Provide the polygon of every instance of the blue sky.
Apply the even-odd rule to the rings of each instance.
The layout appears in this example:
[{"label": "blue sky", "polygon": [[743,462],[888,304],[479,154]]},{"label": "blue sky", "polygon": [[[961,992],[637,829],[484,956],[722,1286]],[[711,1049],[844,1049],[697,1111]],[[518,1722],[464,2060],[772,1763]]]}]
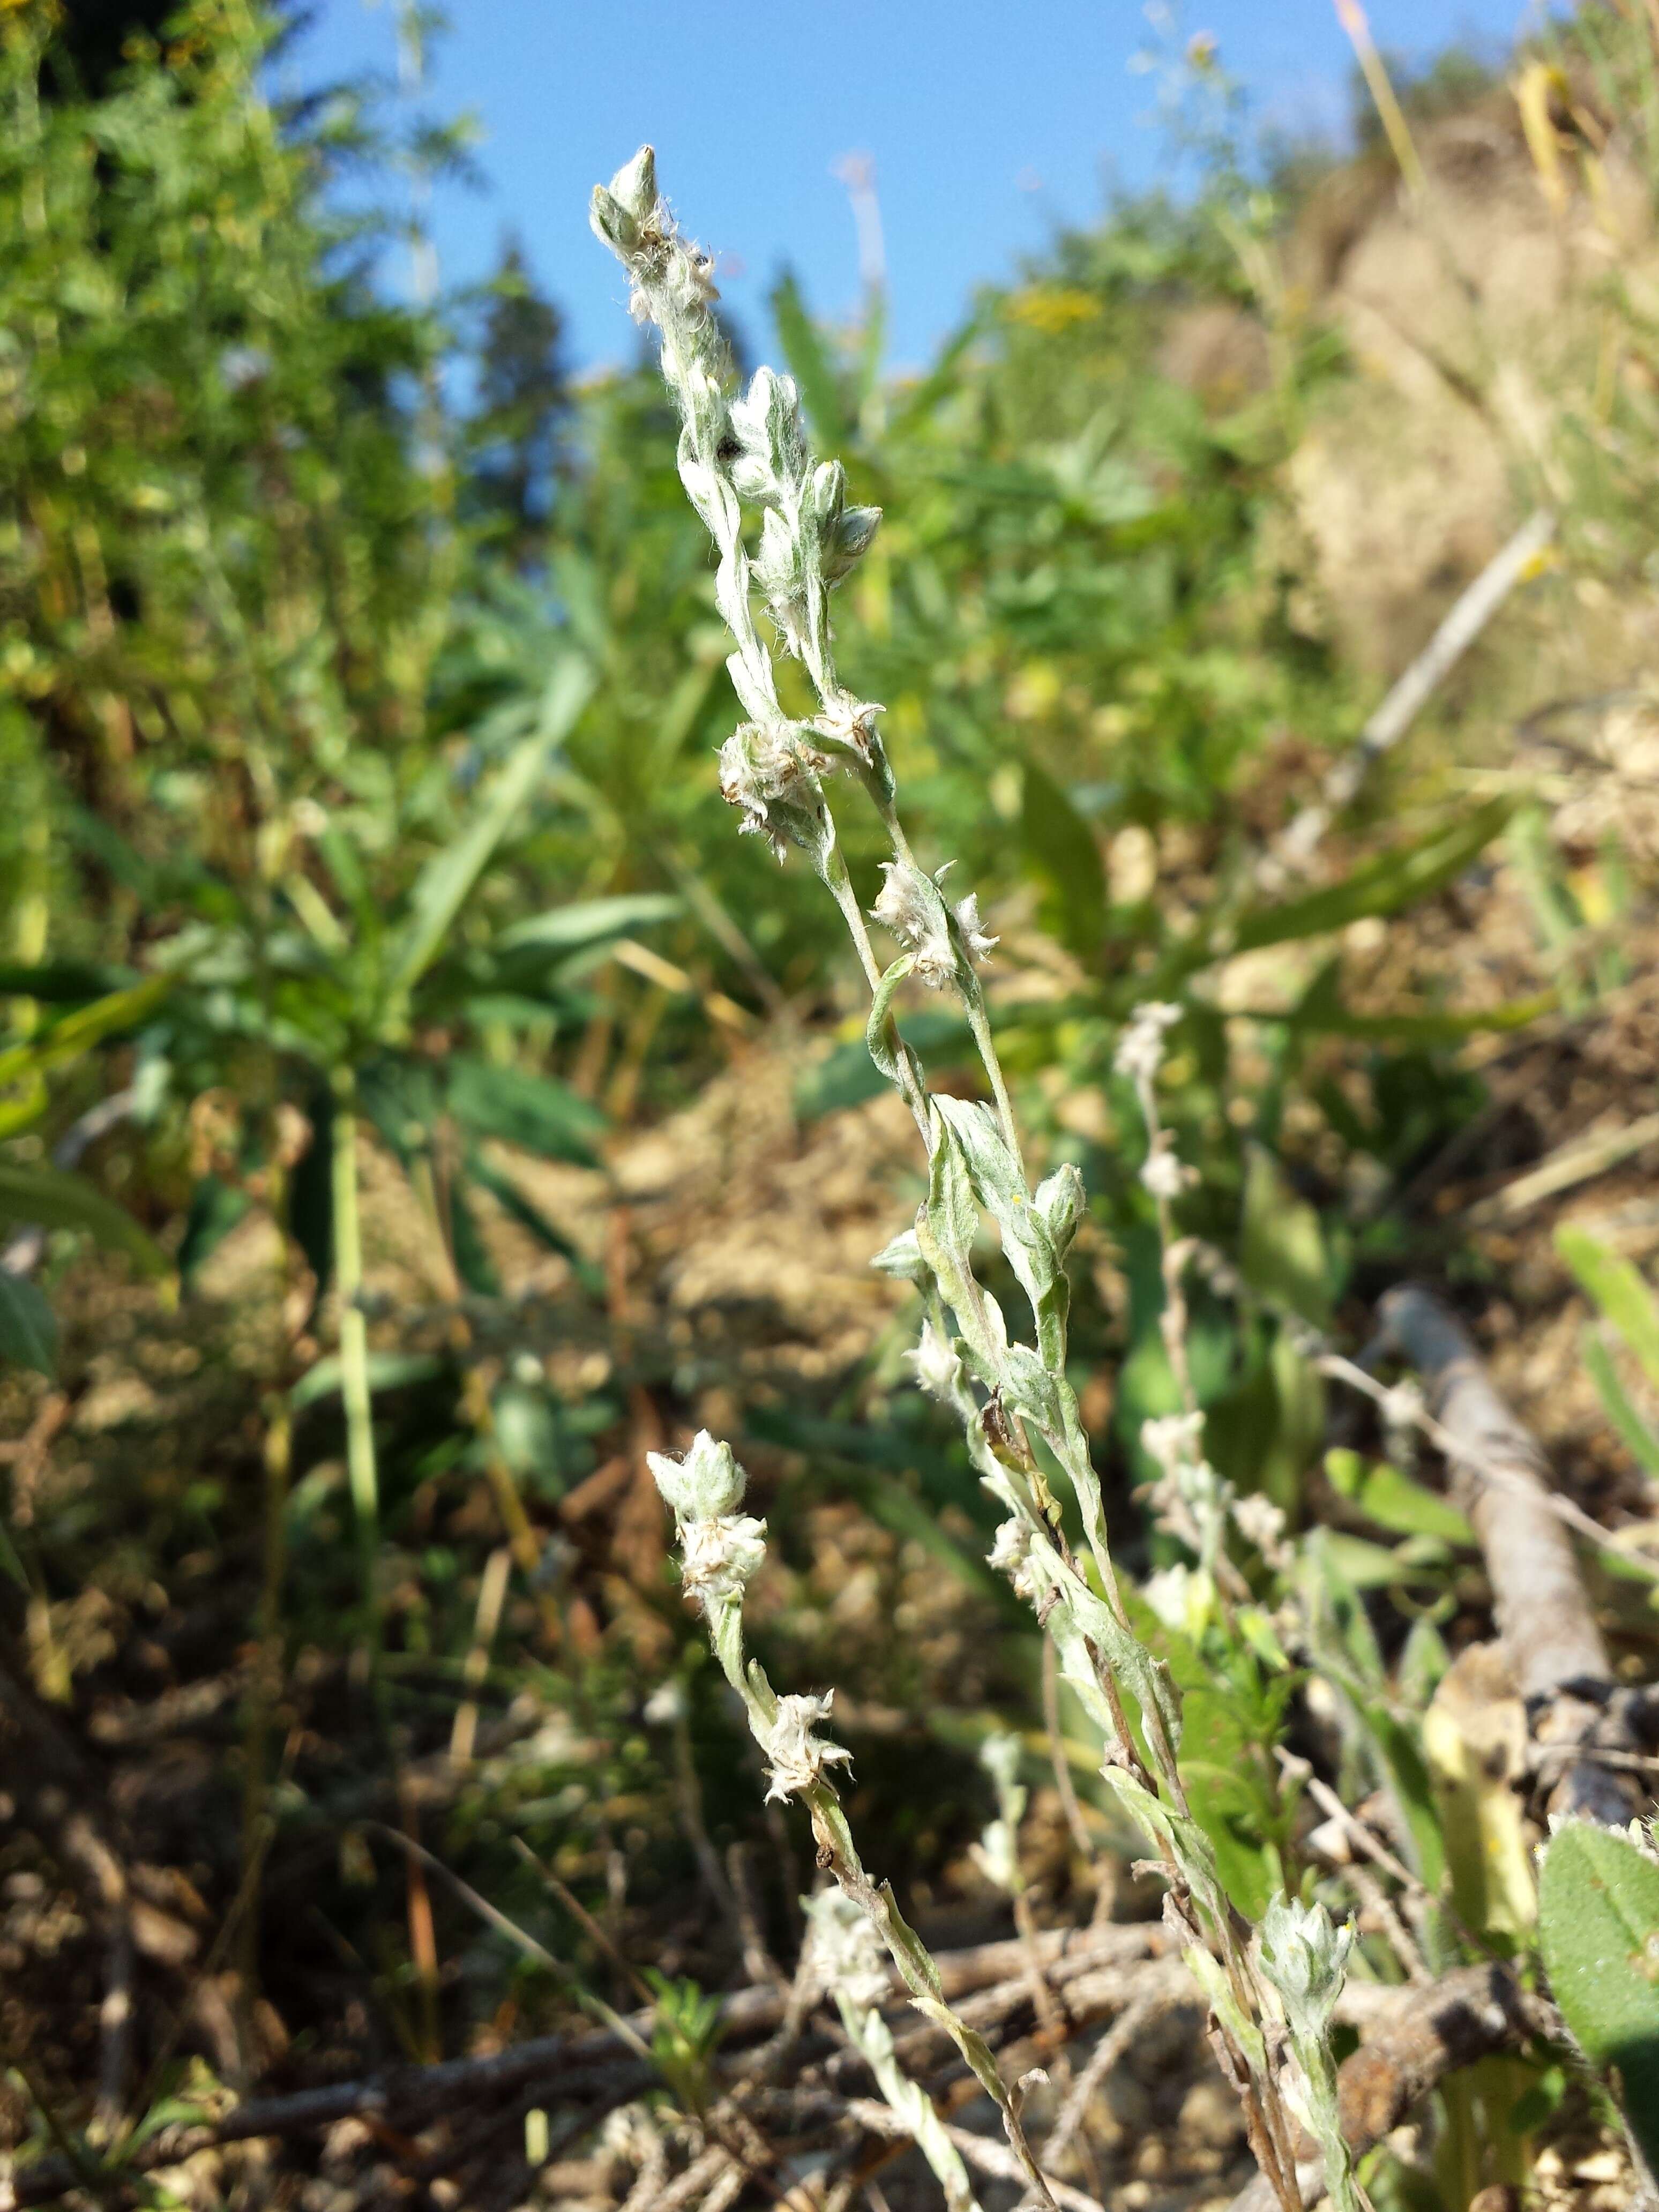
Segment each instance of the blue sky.
[{"label": "blue sky", "polygon": [[[586,232],[586,194],[648,137],[658,147],[660,174],[685,227],[720,256],[722,292],[754,343],[770,338],[764,295],[780,266],[793,261],[817,313],[850,313],[859,300],[858,253],[848,192],[832,170],[850,152],[873,156],[886,246],[894,362],[918,364],[955,324],[977,280],[1005,275],[1060,221],[1085,220],[1099,210],[1109,182],[1135,188],[1157,180],[1169,156],[1154,120],[1158,82],[1133,65],[1153,36],[1139,0],[450,0],[451,29],[434,52],[423,102],[436,113],[473,112],[486,191],[447,185],[435,196],[431,221],[446,286],[485,275],[511,228],[567,316],[570,361],[581,368],[625,357],[630,348],[620,272]],[[1345,112],[1350,52],[1329,0],[1189,0],[1180,29],[1211,32],[1259,117],[1296,132],[1337,128]],[[1372,32],[1383,50],[1423,57],[1457,37],[1497,52],[1534,15],[1539,0],[1372,0]],[[396,68],[395,0],[320,0],[315,27],[278,71],[290,85]]]}]

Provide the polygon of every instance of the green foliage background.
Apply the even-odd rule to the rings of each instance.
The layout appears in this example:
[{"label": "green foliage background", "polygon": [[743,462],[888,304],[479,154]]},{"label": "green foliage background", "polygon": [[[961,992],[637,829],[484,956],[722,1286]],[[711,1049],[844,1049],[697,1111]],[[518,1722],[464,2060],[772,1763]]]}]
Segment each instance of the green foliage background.
[{"label": "green foliage background", "polygon": [[[169,1471],[118,1449],[88,1490],[18,1531],[8,1630],[42,1695],[73,1711],[108,1656],[54,1641],[54,1607],[147,1576],[164,1593],[204,1547],[225,1560],[253,1619],[263,1672],[241,1700],[239,1803],[221,1805],[220,1887],[265,1850],[326,1849],[357,1817],[336,1779],[276,1774],[286,1672],[297,1652],[325,1655],[318,1721],[381,1778],[446,1736],[474,1626],[481,1556],[498,1537],[528,1607],[508,1655],[472,1687],[554,1715],[543,1759],[478,1778],[447,1809],[447,1848],[528,1920],[553,1909],[503,1846],[526,1823],[574,1879],[586,1882],[617,1820],[664,1879],[685,1872],[663,1756],[638,1716],[643,1692],[666,1673],[692,1680],[684,1744],[723,1835],[756,1824],[748,1771],[659,1571],[641,1598],[562,1584],[547,1541],[556,1502],[622,1449],[633,1449],[641,1395],[676,1416],[689,1393],[630,1342],[624,1299],[503,1167],[501,1147],[581,1165],[696,1096],[769,1024],[801,1049],[803,1124],[874,1095],[841,951],[805,871],[734,836],[712,755],[736,718],[702,530],[673,467],[673,422],[653,368],[565,379],[556,313],[511,252],[482,297],[399,306],[375,281],[391,220],[345,220],[331,190],[348,164],[393,160],[428,172],[465,158],[458,139],[419,125],[403,137],[349,92],[277,113],[258,89],[271,26],[239,0],[203,0],[79,76],[39,3],[0,10],[0,1218],[47,1232],[40,1268],[0,1273],[0,1341],[20,1423],[88,1348],[59,1346],[53,1304],[108,1247],[183,1295],[144,1309],[220,1376]],[[1407,1806],[1426,1881],[1445,1868],[1417,1736],[1466,1589],[1465,1535],[1443,1499],[1358,1454],[1322,1467],[1327,1408],[1287,1319],[1322,1329],[1410,1261],[1445,1255],[1391,1200],[1480,1109],[1480,1079],[1458,1057],[1477,1032],[1503,1031],[1560,1002],[1583,1012],[1622,980],[1615,946],[1511,781],[1477,805],[1431,759],[1344,823],[1318,887],[1270,885],[1265,848],[1312,785],[1316,765],[1354,736],[1372,680],[1310,612],[1315,560],[1290,487],[1293,464],[1327,398],[1350,386],[1335,325],[1263,281],[1317,181],[1302,160],[1245,176],[1230,147],[1192,204],[1136,204],[1058,240],[1016,283],[988,287],[924,376],[884,372],[881,301],[829,331],[786,278],[773,303],[818,445],[886,521],[839,609],[841,661],[860,693],[883,701],[913,836],[931,865],[953,860],[1050,989],[1011,996],[997,1019],[1037,1143],[1082,1165],[1121,1296],[1079,1284],[1080,1381],[1110,1373],[1103,1440],[1127,1547],[1141,1565],[1169,1562],[1128,1502],[1143,1419],[1176,1403],[1136,1116],[1112,1048],[1135,1004],[1176,997],[1184,1006],[1165,1105],[1183,1156],[1201,1171],[1182,1224],[1237,1263],[1245,1297],[1194,1293],[1191,1351],[1222,1473],[1295,1525],[1343,1522],[1309,1549],[1354,1788],[1378,1785]],[[1033,1649],[989,1586],[984,1501],[897,1367],[897,1339],[809,1403],[741,1405],[750,1436],[793,1456],[772,1515],[784,1554],[802,1553],[815,1499],[854,1497],[988,1608],[1000,1697],[1030,1692]],[[1309,1864],[1274,1757],[1298,1678],[1268,1619],[1272,1577],[1258,1560],[1255,1644],[1147,1620],[1189,1693],[1194,1802],[1224,1842],[1224,1875],[1250,1911]],[[1356,1007],[1346,990],[1340,932],[1410,915],[1510,838],[1527,859],[1547,988],[1469,1014],[1455,976],[1412,972],[1409,1006]],[[1616,586],[1644,573],[1653,407],[1627,379],[1601,415],[1564,399],[1553,495],[1565,492],[1571,561]],[[961,1757],[982,1714],[933,1711],[926,1815],[878,1744],[860,1762],[867,1820],[917,1875],[972,1826],[979,1784]],[[439,1237],[451,1282],[444,1314],[367,1310],[356,1217],[361,1133]],[[251,1207],[277,1224],[283,1279],[302,1311],[258,1359],[223,1358],[191,1285]],[[572,1263],[578,1324],[611,1346],[608,1379],[590,1392],[550,1382],[539,1340],[504,1288],[486,1231],[503,1206],[519,1228]],[[378,1947],[372,1979],[410,2048],[442,2039],[437,1991],[388,1931],[392,1873],[340,1847],[331,1911]],[[1232,954],[1319,943],[1322,958],[1290,1007],[1260,1024],[1242,1066],[1236,1026],[1201,980]],[[1203,307],[1234,318],[1249,365],[1205,382],[1176,373],[1169,341]],[[1588,9],[1571,58],[1612,106],[1638,103],[1617,9]],[[435,1535],[432,1497],[472,1487],[488,1502],[470,1542]],[[1615,1425],[1656,1448],[1598,1336]],[[87,1115],[118,1096],[118,1134],[83,1159]],[[1126,831],[1171,860],[1141,878],[1122,863]],[[957,1039],[926,1006],[906,1018],[947,1059]],[[1649,1355],[1628,1283],[1607,1310]],[[854,876],[869,903],[876,867],[853,831]],[[1626,868],[1606,872],[1632,915],[1646,895]],[[473,1978],[497,1996],[515,1971],[501,1955]],[[884,1658],[896,1702],[931,1694]],[[1651,324],[1633,313],[1620,343],[1651,354]],[[581,1593],[595,1635],[573,1638],[568,1601]],[[1451,96],[1440,77],[1420,88],[1419,115]]]}]

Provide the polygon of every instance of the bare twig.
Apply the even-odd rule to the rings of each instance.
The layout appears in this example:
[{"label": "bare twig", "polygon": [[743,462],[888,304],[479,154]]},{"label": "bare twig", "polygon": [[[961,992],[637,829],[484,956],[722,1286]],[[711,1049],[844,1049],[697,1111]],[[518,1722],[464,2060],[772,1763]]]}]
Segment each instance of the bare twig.
[{"label": "bare twig", "polygon": [[[1019,2184],[1026,2178],[1016,2156],[1006,2144],[958,2125],[946,2126],[946,2135],[968,2162],[994,2179]],[[847,2113],[871,2134],[891,2138],[902,2133],[902,2123],[889,2107],[874,2100],[860,2099],[848,2100]],[[1103,2212],[1099,2202],[1082,2191],[1048,2178],[1048,2189],[1063,2212]]]},{"label": "bare twig", "polygon": [[[1550,1470],[1542,1449],[1497,1391],[1467,1331],[1444,1305],[1421,1287],[1403,1285],[1385,1295],[1379,1313],[1385,1335],[1423,1378],[1432,1418],[1459,1449],[1453,1469],[1453,1495],[1477,1532],[1493,1590],[1498,1626],[1535,1741],[1547,1746],[1591,1744],[1606,1736],[1612,1748],[1634,1748],[1620,1740],[1607,1653],[1568,1535],[1553,1506]],[[1633,1810],[1626,1786],[1606,1765],[1585,1758],[1565,1764],[1550,1795],[1550,1808],[1620,1825]]]},{"label": "bare twig", "polygon": [[1155,1987],[1131,2002],[1096,2046],[1071,2090],[1044,2146],[1044,2156],[1052,2165],[1062,2157],[1084,2122],[1091,2099],[1145,2024],[1170,2004],[1171,1992]]},{"label": "bare twig", "polygon": [[1601,1174],[1659,1140],[1659,1113],[1654,1113],[1613,1129],[1594,1132],[1573,1139],[1552,1152],[1545,1159],[1469,1207],[1465,1217],[1470,1226],[1514,1219],[1536,1204]]},{"label": "bare twig", "polygon": [[739,1931],[745,1972],[752,1983],[769,1983],[782,1989],[789,1987],[788,1979],[773,1956],[765,1936],[763,1905],[755,1875],[752,1853],[746,1844],[736,1841],[727,1849],[726,1866]]},{"label": "bare twig", "polygon": [[1302,810],[1277,842],[1271,863],[1279,873],[1292,872],[1304,866],[1335,816],[1355,798],[1373,763],[1404,735],[1421,709],[1521,581],[1533,568],[1555,532],[1555,517],[1541,508],[1527,520],[1459,598],[1427,645],[1399,678],[1366,723],[1358,740],[1328,771],[1320,800]]},{"label": "bare twig", "polygon": [[[646,2008],[617,2022],[617,2030],[536,2039],[498,2053],[432,2065],[406,2064],[349,2082],[242,2103],[214,2121],[165,2129],[149,2138],[124,2163],[124,2172],[175,2163],[208,2147],[258,2139],[305,2136],[354,2117],[371,2119],[405,2133],[437,2118],[526,2093],[560,2102],[587,2100],[594,2120],[653,2085],[659,2078],[646,2054],[654,2025],[654,2012]],[[1075,2030],[1134,2001],[1139,1977],[1152,1972],[1167,1978],[1171,2002],[1183,1969],[1156,1923],[1040,1931],[1033,1944],[1068,2022]],[[943,1986],[950,1997],[994,2001],[975,2016],[983,2030],[1030,2006],[1026,1945],[1017,1940],[992,1942],[938,1956]],[[787,2020],[795,1997],[771,1984],[738,1990],[720,2001],[721,2047],[765,2036]],[[85,2184],[85,2168],[64,2158],[46,2158],[15,2172],[9,2203],[20,2207],[46,2203]],[[501,1931],[562,1975],[569,1971],[502,1916]],[[912,2024],[918,2040],[937,2043],[943,2033],[920,2021]],[[422,1850],[424,1863],[467,1893],[441,1862]],[[408,1838],[381,1829],[407,1853]]]},{"label": "bare twig", "polygon": [[112,1906],[105,1993],[100,2009],[100,2057],[99,2088],[91,2134],[94,2140],[108,2142],[120,2125],[129,2071],[134,2008],[136,1953],[123,1876],[120,1895]]}]

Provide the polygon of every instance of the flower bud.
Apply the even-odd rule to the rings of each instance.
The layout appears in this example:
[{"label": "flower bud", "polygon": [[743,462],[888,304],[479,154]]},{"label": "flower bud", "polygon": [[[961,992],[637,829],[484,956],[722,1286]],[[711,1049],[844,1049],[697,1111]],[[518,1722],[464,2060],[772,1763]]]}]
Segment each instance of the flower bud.
[{"label": "flower bud", "polygon": [[682,1459],[662,1454],[647,1454],[647,1462],[659,1491],[681,1525],[732,1515],[744,1497],[746,1476],[735,1460],[729,1446],[702,1430]]},{"label": "flower bud", "polygon": [[823,573],[830,582],[838,581],[850,571],[873,540],[882,519],[882,508],[871,506],[844,507],[836,520],[832,532],[827,532],[822,555]]},{"label": "flower bud", "polygon": [[1073,1163],[1064,1164],[1036,1187],[1033,1201],[1035,1209],[1047,1228],[1057,1258],[1063,1261],[1086,1210],[1086,1198],[1080,1173]]},{"label": "flower bud", "polygon": [[1315,2044],[1325,2035],[1346,1977],[1346,1966],[1356,1936],[1352,1921],[1337,1929],[1323,1905],[1305,1905],[1280,1893],[1269,1901],[1261,1929],[1261,1970],[1279,1994],[1292,2037]]},{"label": "flower bud", "polygon": [[845,469],[838,459],[820,463],[812,471],[803,506],[805,513],[825,536],[832,534],[844,507],[846,489]]},{"label": "flower bud", "polygon": [[645,223],[654,211],[658,196],[653,148],[647,143],[610,179],[609,196],[637,225]]},{"label": "flower bud", "polygon": [[930,1320],[924,1320],[919,1344],[904,1356],[914,1367],[918,1382],[929,1395],[943,1404],[951,1405],[963,1373],[962,1363],[951,1340],[935,1330]]},{"label": "flower bud", "polygon": [[898,1233],[870,1262],[872,1267],[895,1279],[917,1282],[923,1280],[927,1271],[921,1255],[916,1231],[912,1228]]},{"label": "flower bud", "polygon": [[638,250],[641,228],[634,217],[605,186],[594,185],[590,199],[590,226],[598,238],[624,260],[630,258]]},{"label": "flower bud", "polygon": [[755,372],[746,392],[732,404],[730,415],[731,428],[746,457],[749,477],[793,484],[801,475],[806,454],[797,387],[793,379],[763,366]]}]

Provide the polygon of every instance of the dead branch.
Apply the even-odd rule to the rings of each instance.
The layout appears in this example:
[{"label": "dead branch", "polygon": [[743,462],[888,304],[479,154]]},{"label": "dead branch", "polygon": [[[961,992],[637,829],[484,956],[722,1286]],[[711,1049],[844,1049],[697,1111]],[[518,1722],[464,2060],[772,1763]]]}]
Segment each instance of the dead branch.
[{"label": "dead branch", "polygon": [[[1006,2144],[959,2125],[947,2125],[945,2132],[967,2161],[994,2179],[1020,2184],[1025,2177],[1017,2158]],[[848,2115],[869,2133],[886,2139],[899,2139],[907,2133],[903,2123],[886,2105],[870,2100],[850,2100],[845,2108]],[[1064,2212],[1102,2212],[1098,2201],[1083,2191],[1048,2177],[1048,2187]]]},{"label": "dead branch", "polygon": [[1427,645],[1398,679],[1366,723],[1357,742],[1334,763],[1326,777],[1320,799],[1301,811],[1276,842],[1271,868],[1280,875],[1303,869],[1334,816],[1353,800],[1374,763],[1404,735],[1421,709],[1524,577],[1531,572],[1555,533],[1555,518],[1541,508],[1528,517],[1457,599]]},{"label": "dead branch", "polygon": [[[1422,1377],[1433,1418],[1458,1449],[1451,1468],[1452,1495],[1475,1529],[1494,1594],[1498,1625],[1534,1741],[1540,1745],[1632,1749],[1617,1706],[1609,1660],[1567,1530],[1551,1505],[1552,1478],[1545,1453],[1494,1387],[1475,1346],[1458,1320],[1426,1289],[1404,1285],[1385,1294],[1379,1310],[1383,1334]],[[1567,1761],[1550,1792],[1550,1810],[1581,1813],[1613,1826],[1628,1820],[1634,1808],[1625,1781],[1605,1764],[1586,1756]]]},{"label": "dead branch", "polygon": [[[1527,1994],[1507,1968],[1495,1963],[1454,1971],[1430,1987],[1404,1990],[1361,2047],[1343,2063],[1339,2073],[1340,2108],[1345,2136],[1356,2156],[1363,2154],[1399,2125],[1445,2076],[1496,2053],[1516,2050],[1553,2025],[1549,2008]],[[1305,2139],[1298,2147],[1297,2184],[1304,2207],[1316,2205],[1326,2188],[1322,2161]],[[1263,2177],[1258,2175],[1234,2200],[1230,2212],[1275,2212],[1276,2199]]]},{"label": "dead branch", "polygon": [[[407,2134],[442,2117],[537,2091],[539,2097],[588,2100],[593,2119],[650,2087],[657,2077],[615,2033],[598,2031],[533,2039],[495,2054],[427,2065],[408,2064],[362,2079],[242,2103],[215,2120],[165,2129],[142,2146],[127,2171],[174,2164],[205,2148],[256,2139],[304,2136],[355,2117]],[[1040,1932],[1030,1946],[1015,1938],[940,1954],[939,1964],[947,1998],[970,2000],[983,2033],[1030,2008],[1032,1954],[1068,2024],[1079,2028],[1133,2000],[1146,1973],[1182,1973],[1161,1925],[1145,1923]],[[720,2019],[725,2047],[763,2038],[784,2021],[789,1993],[770,1984],[735,1992],[721,2001]],[[52,2157],[22,2167],[0,2184],[0,2212],[50,2201],[85,2183],[85,2175],[65,2159]],[[638,2042],[649,2045],[655,2012],[645,2008],[623,2023]],[[919,2040],[936,2038],[929,2023],[915,2021]]]},{"label": "dead branch", "polygon": [[[579,2050],[565,2039],[550,2037],[484,2058],[399,2067],[374,2078],[241,2104],[216,2119],[164,2128],[111,2170],[112,2179],[180,2163],[205,2149],[262,2138],[283,2138],[314,2133],[346,2118],[359,2118],[403,2135],[466,2104],[486,2103],[546,2081],[547,2094],[586,2097],[591,2123],[654,2083],[655,2069],[638,2061],[578,2067]],[[87,2172],[67,2160],[53,2156],[18,2168],[0,2184],[0,2212],[43,2203],[87,2185]]]}]

